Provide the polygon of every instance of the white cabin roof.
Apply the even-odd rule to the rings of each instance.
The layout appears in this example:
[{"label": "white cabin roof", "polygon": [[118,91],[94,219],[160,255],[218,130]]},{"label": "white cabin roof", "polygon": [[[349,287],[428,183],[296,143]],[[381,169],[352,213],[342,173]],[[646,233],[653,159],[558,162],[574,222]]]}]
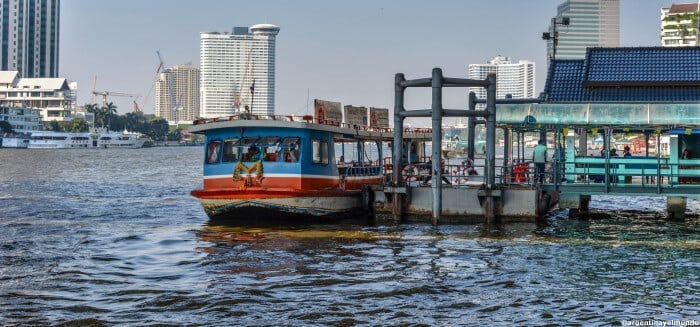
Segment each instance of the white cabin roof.
[{"label": "white cabin roof", "polygon": [[17,83],[16,88],[21,89],[27,89],[50,90],[58,90],[69,89],[68,85],[65,78],[21,78]]},{"label": "white cabin roof", "polygon": [[13,84],[18,77],[20,72],[16,71],[0,71],[0,84]]}]

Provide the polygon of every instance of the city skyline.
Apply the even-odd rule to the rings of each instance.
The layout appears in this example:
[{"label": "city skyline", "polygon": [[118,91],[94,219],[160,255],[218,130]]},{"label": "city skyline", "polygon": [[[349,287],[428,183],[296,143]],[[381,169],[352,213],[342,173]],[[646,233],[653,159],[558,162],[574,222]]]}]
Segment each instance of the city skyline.
[{"label": "city skyline", "polygon": [[[141,94],[140,103],[152,85],[159,62],[155,51],[161,51],[166,68],[189,63],[199,67],[199,37],[202,32],[231,31],[234,26],[250,26],[261,23],[275,24],[283,30],[277,38],[276,114],[306,114],[313,111],[312,102],[314,98],[340,102],[344,105],[393,108],[393,82],[395,73],[404,73],[408,79],[429,77],[433,67],[442,68],[447,77],[466,77],[467,65],[486,62],[498,55],[536,62],[536,94],[542,91],[546,74],[546,43],[541,38],[563,0],[509,1],[445,1],[432,4],[416,1],[397,3],[386,1],[358,1],[350,3],[329,3],[321,1],[269,1],[264,3],[203,1],[199,2],[171,1],[106,1],[69,0],[61,2],[61,76],[78,83],[78,105],[89,103],[94,76],[98,76],[95,90]],[[620,0],[621,46],[660,46],[660,9],[673,1],[648,1]],[[430,93],[412,89],[407,95],[407,108],[425,108],[430,106]],[[464,109],[467,95],[445,91],[445,105]],[[112,97],[108,100],[117,104],[119,114],[131,111],[131,98]],[[152,105],[144,109],[145,113],[153,113]]]}]

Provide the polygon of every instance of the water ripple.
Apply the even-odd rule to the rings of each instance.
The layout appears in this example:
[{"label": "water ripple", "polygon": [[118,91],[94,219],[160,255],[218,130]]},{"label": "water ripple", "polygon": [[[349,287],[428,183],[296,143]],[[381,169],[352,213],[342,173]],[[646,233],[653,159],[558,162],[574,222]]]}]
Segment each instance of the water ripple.
[{"label": "water ripple", "polygon": [[156,148],[126,151],[0,151],[0,160],[13,174],[0,176],[0,325],[378,325],[492,325],[496,326],[599,325],[620,325],[622,320],[649,319],[688,319],[700,317],[700,201],[688,200],[688,219],[680,224],[664,220],[665,203],[654,198],[596,197],[591,203],[594,219],[570,220],[565,209],[550,213],[547,224],[469,225],[395,225],[373,226],[352,221],[329,224],[303,224],[266,228],[222,225],[208,222],[197,200],[189,196],[189,190],[201,186],[201,148]]}]

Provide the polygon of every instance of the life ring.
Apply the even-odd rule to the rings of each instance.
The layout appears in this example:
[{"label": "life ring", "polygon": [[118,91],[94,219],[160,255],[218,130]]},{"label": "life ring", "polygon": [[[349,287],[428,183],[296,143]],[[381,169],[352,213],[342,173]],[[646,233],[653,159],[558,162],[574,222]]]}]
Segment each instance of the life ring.
[{"label": "life ring", "polygon": [[452,174],[454,178],[454,183],[457,184],[461,183],[465,183],[469,181],[468,174],[468,167],[464,167],[460,170],[459,168],[452,170]]},{"label": "life ring", "polygon": [[404,180],[407,181],[414,181],[418,179],[418,171],[415,165],[406,165],[402,170],[402,175]]}]

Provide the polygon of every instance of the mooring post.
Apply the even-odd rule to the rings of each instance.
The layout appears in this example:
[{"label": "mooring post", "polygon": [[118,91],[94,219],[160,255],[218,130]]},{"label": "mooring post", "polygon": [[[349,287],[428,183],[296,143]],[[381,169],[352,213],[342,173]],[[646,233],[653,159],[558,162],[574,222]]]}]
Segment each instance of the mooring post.
[{"label": "mooring post", "polygon": [[[402,114],[405,110],[404,105],[404,98],[405,88],[402,84],[405,80],[405,76],[401,73],[397,73],[395,76],[395,95],[394,118],[394,129],[392,179],[392,186],[396,188],[397,187],[402,186],[402,173],[403,139],[403,122],[404,118]],[[403,200],[403,195],[395,190],[393,194],[392,209],[392,214],[395,222],[400,222],[402,216]]]},{"label": "mooring post", "polygon": [[512,152],[512,143],[510,129],[506,127],[502,129],[503,131],[504,148],[503,153],[503,171],[501,176],[507,176],[511,174],[512,166],[511,154]]},{"label": "mooring post", "polygon": [[442,98],[443,76],[441,68],[434,68],[432,72],[432,79],[431,83],[432,89],[432,104],[431,108],[432,128],[432,178],[431,182],[433,200],[432,207],[432,224],[437,225],[442,209],[442,155],[441,151],[442,129]]},{"label": "mooring post", "polygon": [[487,223],[491,224],[495,222],[495,204],[493,190],[495,183],[495,156],[496,122],[496,74],[492,73],[487,75],[487,105],[486,110],[488,114],[486,117],[486,158],[485,162],[486,178],[486,207]]},{"label": "mooring post", "polygon": [[[467,150],[467,154],[468,158],[474,159],[475,149],[475,137],[476,117],[472,116],[469,116],[468,121],[468,134],[467,143],[468,145]],[[468,104],[468,110],[472,112],[476,110],[476,95],[473,91],[469,93]]]}]

